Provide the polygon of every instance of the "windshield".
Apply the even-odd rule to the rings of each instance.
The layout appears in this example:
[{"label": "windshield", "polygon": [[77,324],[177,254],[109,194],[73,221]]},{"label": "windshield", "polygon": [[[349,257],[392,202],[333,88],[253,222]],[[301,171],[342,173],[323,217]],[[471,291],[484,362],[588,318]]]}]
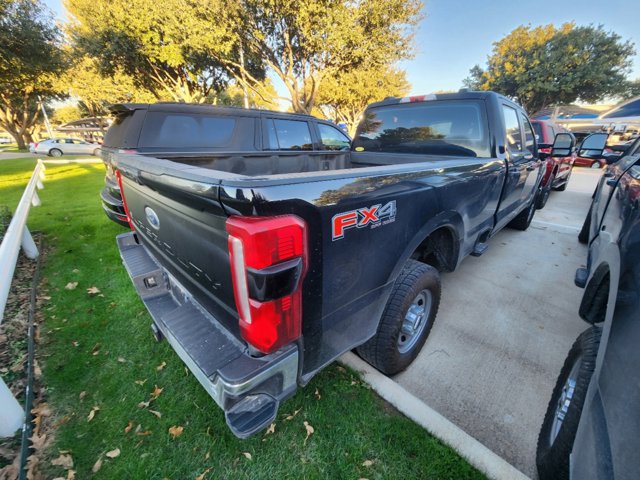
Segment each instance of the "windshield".
[{"label": "windshield", "polygon": [[362,151],[423,154],[452,156],[491,157],[485,108],[480,101],[462,100],[439,100],[407,104],[397,104],[372,108],[366,111],[365,115],[358,128],[353,145],[354,151]]}]

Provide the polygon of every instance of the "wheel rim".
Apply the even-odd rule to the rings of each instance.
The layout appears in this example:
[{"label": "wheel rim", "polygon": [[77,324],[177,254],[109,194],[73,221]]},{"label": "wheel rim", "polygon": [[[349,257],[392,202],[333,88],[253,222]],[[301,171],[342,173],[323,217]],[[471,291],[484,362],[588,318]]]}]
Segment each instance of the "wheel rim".
[{"label": "wheel rim", "polygon": [[55,157],[59,157],[61,156],[61,152],[58,150],[56,150],[54,149],[51,154],[53,154],[51,155]]},{"label": "wheel rim", "polygon": [[560,397],[557,402],[549,437],[549,446],[553,445],[561,429],[569,408],[574,397],[577,379],[582,361],[582,356],[579,356],[572,368],[562,389]]},{"label": "wheel rim", "polygon": [[409,352],[416,344],[429,323],[429,316],[433,301],[432,295],[430,291],[425,289],[419,292],[410,305],[403,321],[397,342],[398,351],[402,354]]},{"label": "wheel rim", "polygon": [[595,169],[599,169],[600,168],[600,164],[598,162],[594,162],[593,164],[592,162],[591,168]]}]

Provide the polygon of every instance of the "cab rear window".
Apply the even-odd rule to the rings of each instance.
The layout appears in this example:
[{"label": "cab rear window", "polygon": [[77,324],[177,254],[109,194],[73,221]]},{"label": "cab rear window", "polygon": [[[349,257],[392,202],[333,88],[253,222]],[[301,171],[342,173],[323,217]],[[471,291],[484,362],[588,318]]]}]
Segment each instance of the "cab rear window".
[{"label": "cab rear window", "polygon": [[360,124],[353,142],[353,149],[357,151],[422,154],[451,156],[490,157],[490,145],[485,108],[480,101],[461,100],[437,101],[389,105],[369,109]]},{"label": "cab rear window", "polygon": [[230,117],[190,114],[183,114],[167,112],[148,112],[143,125],[139,142],[139,148],[211,148],[222,147],[228,144],[232,137],[236,123],[235,119]]}]

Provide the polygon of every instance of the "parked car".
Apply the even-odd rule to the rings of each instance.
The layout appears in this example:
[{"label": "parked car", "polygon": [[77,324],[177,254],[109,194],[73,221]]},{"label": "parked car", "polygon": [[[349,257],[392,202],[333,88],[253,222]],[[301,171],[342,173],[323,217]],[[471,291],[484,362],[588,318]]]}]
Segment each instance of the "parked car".
[{"label": "parked car", "polygon": [[[536,205],[538,209],[544,208],[552,190],[563,191],[567,188],[571,175],[574,162],[577,156],[574,150],[570,154],[565,157],[554,157],[550,155],[546,158],[543,167],[543,177]],[[551,152],[551,148],[557,133],[563,133],[572,134],[569,130],[561,126],[545,120],[531,120],[540,152],[548,154]]]},{"label": "parked car", "polygon": [[45,154],[54,157],[59,157],[63,155],[90,155],[99,156],[100,149],[100,145],[88,142],[75,138],[56,138],[54,139],[49,139],[30,144],[30,152],[38,154]]},{"label": "parked car", "polygon": [[588,479],[636,479],[640,470],[640,458],[637,453],[640,446],[640,339],[640,141],[636,141],[632,150],[617,162],[608,166],[598,185],[592,205],[587,266],[576,271],[576,284],[585,289],[579,311],[581,317],[592,326],[579,336],[569,353],[556,383],[539,436],[537,450],[537,465],[540,480]]},{"label": "parked car", "polygon": [[[261,110],[178,103],[159,103],[155,104],[121,104],[112,106],[111,111],[115,118],[114,124],[106,133],[101,154],[106,167],[105,186],[101,194],[103,209],[110,219],[124,226],[128,226],[119,188],[110,159],[117,153],[132,153],[153,156],[171,155],[201,157],[208,154],[218,158],[217,162],[232,163],[231,171],[240,174],[251,174],[257,160],[267,162],[291,163],[290,168],[306,171],[315,160],[329,169],[331,162],[345,158],[350,147],[350,138],[332,123],[310,116]],[[298,143],[300,130],[308,129],[311,134],[301,139],[304,143]],[[274,128],[280,135],[276,140]]]},{"label": "parked car", "polygon": [[[110,161],[119,182],[127,218],[134,231],[116,237],[123,262],[151,316],[157,339],[164,337],[222,409],[232,433],[245,438],[271,424],[281,403],[342,353],[356,348],[361,357],[389,376],[406,368],[421,350],[434,323],[440,300],[440,272],[454,270],[467,255],[482,255],[489,239],[506,225],[525,231],[533,218],[541,173],[533,130],[523,108],[495,92],[465,92],[389,99],[368,106],[349,151],[320,149],[321,139],[308,117],[280,119],[275,113],[266,113],[257,119],[256,151],[197,155],[166,152],[155,156],[113,152]],[[229,145],[247,123],[242,116],[229,115],[217,129]],[[128,138],[128,129],[123,121],[114,123],[110,135]],[[148,134],[157,137],[161,123]]]},{"label": "parked car", "polygon": [[4,145],[13,143],[14,141],[12,138],[4,136],[0,136],[0,144]]}]

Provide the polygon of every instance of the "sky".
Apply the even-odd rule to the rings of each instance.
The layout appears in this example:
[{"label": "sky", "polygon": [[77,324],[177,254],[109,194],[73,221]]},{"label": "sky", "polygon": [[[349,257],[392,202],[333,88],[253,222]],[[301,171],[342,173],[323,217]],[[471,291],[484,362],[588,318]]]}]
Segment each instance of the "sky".
[{"label": "sky", "polygon": [[[640,51],[640,32],[638,20],[638,11],[630,0],[475,0],[424,0],[423,19],[419,25],[415,40],[417,53],[413,59],[401,62],[400,67],[406,70],[412,89],[412,94],[422,94],[442,90],[454,90],[462,87],[462,82],[468,75],[469,69],[476,64],[484,65],[494,43],[502,38],[519,25],[530,24],[534,26],[552,23],[556,25],[572,21],[579,25],[602,24],[607,31],[613,31],[626,40],[630,40],[636,44],[636,50]],[[44,0],[59,18],[64,19],[64,8],[60,0]],[[640,53],[634,57],[630,79],[640,78]],[[284,93],[284,85],[274,84],[280,93]]]}]

